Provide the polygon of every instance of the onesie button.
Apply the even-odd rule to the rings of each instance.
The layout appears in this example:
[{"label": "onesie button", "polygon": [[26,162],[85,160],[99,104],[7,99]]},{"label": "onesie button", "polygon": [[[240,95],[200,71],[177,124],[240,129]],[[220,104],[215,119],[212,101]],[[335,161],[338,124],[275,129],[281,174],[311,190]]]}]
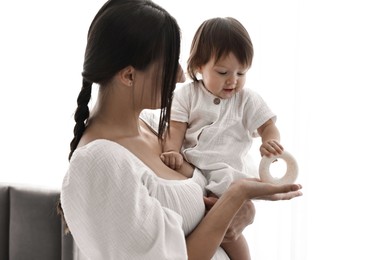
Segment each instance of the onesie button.
[{"label": "onesie button", "polygon": [[215,98],[213,101],[215,105],[221,104],[220,103],[220,99],[219,98]]}]

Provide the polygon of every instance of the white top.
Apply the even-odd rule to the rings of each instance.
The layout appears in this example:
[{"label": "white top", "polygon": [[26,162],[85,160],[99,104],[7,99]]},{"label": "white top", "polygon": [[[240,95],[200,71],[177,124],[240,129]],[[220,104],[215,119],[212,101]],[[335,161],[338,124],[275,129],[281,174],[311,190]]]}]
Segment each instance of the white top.
[{"label": "white top", "polygon": [[258,137],[257,130],[263,124],[270,119],[276,121],[276,117],[259,94],[246,87],[229,99],[221,99],[215,96],[205,88],[202,81],[185,84],[175,91],[172,107],[171,116],[171,120],[189,123],[185,136],[182,149],[182,154],[186,160],[202,170],[209,182],[206,188],[219,196],[223,193],[233,180],[244,177],[258,177],[258,172],[255,166],[247,160],[248,152],[252,144],[252,137]]},{"label": "white top", "polygon": [[[115,142],[101,139],[92,142],[76,150],[71,159],[69,169],[64,178],[61,194],[61,201],[65,217],[76,244],[86,259],[97,260],[101,259],[108,260],[133,259],[152,260],[159,259],[180,260],[187,259],[185,236],[190,233],[204,216],[205,210],[203,199],[206,181],[204,177],[199,171],[195,170],[192,178],[185,180],[166,180],[159,177],[130,151]],[[229,259],[222,248],[218,248],[214,260]]]}]

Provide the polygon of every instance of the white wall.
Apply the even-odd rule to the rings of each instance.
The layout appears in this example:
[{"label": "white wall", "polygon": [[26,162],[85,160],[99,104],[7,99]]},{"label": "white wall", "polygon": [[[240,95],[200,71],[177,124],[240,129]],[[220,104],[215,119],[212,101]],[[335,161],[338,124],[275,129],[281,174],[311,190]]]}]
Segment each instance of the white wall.
[{"label": "white wall", "polygon": [[[182,62],[185,63],[191,39],[196,28],[204,19],[216,16],[235,16],[246,26],[255,45],[255,60],[247,81],[247,87],[258,90],[277,114],[283,145],[296,156],[300,167],[299,182],[304,185],[304,197],[290,202],[257,202],[257,215],[255,223],[246,232],[255,259],[294,259],[298,260],[347,259],[390,259],[388,246],[390,227],[388,183],[390,171],[388,163],[390,141],[389,132],[390,43],[390,6],[386,0],[356,1],[349,0],[309,1],[298,0],[261,1],[186,1],[156,0],[176,17],[183,30],[183,43]],[[73,125],[72,117],[81,82],[82,61],[87,30],[90,22],[103,1],[40,1],[1,1],[0,6],[0,79],[0,149],[1,153],[0,180],[58,187],[67,168],[67,158]]]}]

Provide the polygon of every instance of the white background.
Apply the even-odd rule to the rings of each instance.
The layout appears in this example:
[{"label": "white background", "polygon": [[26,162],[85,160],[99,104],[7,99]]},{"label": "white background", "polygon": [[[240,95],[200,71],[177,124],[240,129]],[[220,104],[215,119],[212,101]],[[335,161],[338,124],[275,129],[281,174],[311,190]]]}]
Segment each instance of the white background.
[{"label": "white background", "polygon": [[[176,17],[182,29],[183,38],[182,64],[186,61],[192,36],[202,20],[216,16],[232,16],[238,18],[251,34],[255,49],[254,64],[249,73],[246,87],[257,89],[278,116],[277,124],[282,134],[282,145],[298,159],[300,170],[299,182],[304,186],[304,197],[288,202],[257,202],[256,222],[245,231],[254,259],[294,259],[299,260],[346,259],[390,259],[389,158],[390,64],[390,7],[387,1],[332,0],[226,1],[188,1],[156,0]],[[93,17],[104,1],[81,0],[55,1],[44,0],[0,1],[0,121],[0,181],[31,184],[59,188],[68,165],[67,159],[73,126],[73,112],[76,107],[76,98],[81,86],[81,71],[88,27]],[[253,148],[253,157],[258,158],[257,147]]]}]

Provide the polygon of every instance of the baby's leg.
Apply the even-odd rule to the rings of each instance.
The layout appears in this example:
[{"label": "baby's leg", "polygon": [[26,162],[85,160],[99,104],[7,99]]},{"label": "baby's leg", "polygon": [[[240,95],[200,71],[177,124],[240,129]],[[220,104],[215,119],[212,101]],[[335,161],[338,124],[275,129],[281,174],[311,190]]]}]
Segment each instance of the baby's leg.
[{"label": "baby's leg", "polygon": [[[237,240],[229,242],[224,242],[220,245],[228,255],[231,260],[251,260],[249,248],[245,238],[242,233]],[[215,194],[210,192],[208,195],[210,197],[214,197],[218,198],[219,197]]]},{"label": "baby's leg", "polygon": [[224,242],[220,245],[225,251],[228,255],[231,260],[249,260],[251,259],[248,245],[244,236],[241,234],[239,238],[236,240],[232,242]]}]

